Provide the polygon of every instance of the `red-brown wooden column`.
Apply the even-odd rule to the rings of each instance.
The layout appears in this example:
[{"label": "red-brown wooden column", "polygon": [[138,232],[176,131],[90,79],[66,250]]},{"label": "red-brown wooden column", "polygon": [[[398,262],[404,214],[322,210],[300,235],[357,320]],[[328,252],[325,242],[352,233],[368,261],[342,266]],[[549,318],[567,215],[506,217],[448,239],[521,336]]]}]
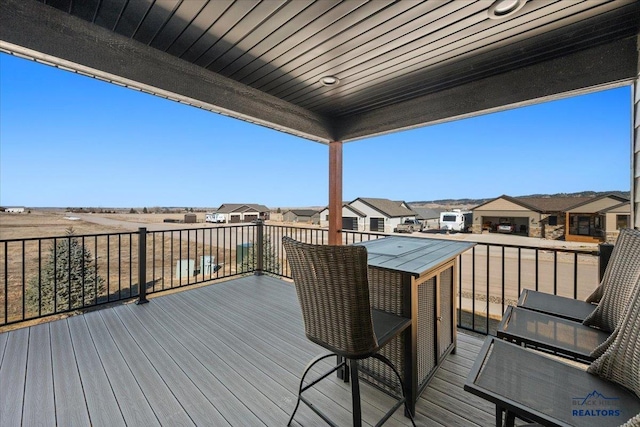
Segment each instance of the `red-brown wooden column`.
[{"label": "red-brown wooden column", "polygon": [[342,244],[342,238],[341,234],[342,224],[342,173],[343,143],[340,141],[334,141],[329,143],[329,232],[328,243],[331,245],[338,245]]},{"label": "red-brown wooden column", "polygon": [[[639,52],[638,67],[638,75],[632,87],[632,92],[633,96],[632,101],[632,113],[631,168],[632,173],[631,180],[631,222],[630,227],[640,230],[640,54]],[[638,37],[638,48],[640,51],[640,34]]]}]

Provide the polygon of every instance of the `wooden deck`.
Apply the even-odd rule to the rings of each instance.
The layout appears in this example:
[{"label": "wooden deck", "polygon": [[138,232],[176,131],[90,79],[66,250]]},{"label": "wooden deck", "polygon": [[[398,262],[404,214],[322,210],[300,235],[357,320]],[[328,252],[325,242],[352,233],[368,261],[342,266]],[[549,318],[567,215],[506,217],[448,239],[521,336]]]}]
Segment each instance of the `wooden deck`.
[{"label": "wooden deck", "polygon": [[[252,276],[154,298],[144,305],[127,304],[0,334],[0,413],[2,425],[92,425],[96,426],[185,425],[284,426],[295,403],[299,377],[308,361],[323,350],[305,339],[295,290],[290,283],[273,278]],[[459,332],[457,353],[448,357],[418,402],[416,424],[424,426],[488,426],[494,424],[494,406],[462,390],[463,383],[482,342],[477,339]],[[313,399],[341,425],[351,425],[349,386],[331,377],[315,387]],[[375,388],[362,384],[363,418],[367,425],[373,424],[394,401]],[[322,425],[321,420],[303,405],[296,415],[297,425]],[[399,409],[389,422],[389,426],[409,426]]]}]

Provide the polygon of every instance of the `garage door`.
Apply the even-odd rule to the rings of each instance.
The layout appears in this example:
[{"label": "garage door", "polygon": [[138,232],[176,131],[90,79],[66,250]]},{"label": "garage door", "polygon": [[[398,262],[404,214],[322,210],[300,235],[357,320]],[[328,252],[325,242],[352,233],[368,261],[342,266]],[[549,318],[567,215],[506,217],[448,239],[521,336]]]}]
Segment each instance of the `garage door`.
[{"label": "garage door", "polygon": [[370,231],[383,232],[384,232],[384,218],[370,218]]},{"label": "garage door", "polygon": [[342,229],[345,230],[356,230],[358,229],[357,224],[357,217],[343,217],[342,220]]},{"label": "garage door", "polygon": [[246,215],[244,216],[244,220],[245,222],[249,222],[257,219],[258,217],[257,213],[256,215]]},{"label": "garage door", "polygon": [[230,218],[229,222],[232,223],[240,223],[240,215],[231,215]]}]

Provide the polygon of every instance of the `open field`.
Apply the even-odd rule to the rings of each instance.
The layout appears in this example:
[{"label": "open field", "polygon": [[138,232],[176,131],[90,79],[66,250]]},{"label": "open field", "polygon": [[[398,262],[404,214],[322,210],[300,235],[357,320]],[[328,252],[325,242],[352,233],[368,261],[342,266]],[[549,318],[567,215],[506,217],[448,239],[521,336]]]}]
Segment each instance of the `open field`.
[{"label": "open field", "polygon": [[[87,305],[130,297],[138,294],[139,237],[136,231],[140,224],[116,220],[117,215],[89,216],[100,221],[69,220],[64,212],[36,212],[28,214],[0,214],[0,240],[5,240],[0,246],[0,319],[0,323],[26,318],[50,313],[55,305],[60,310],[80,307],[83,299]],[[150,230],[147,235],[146,266],[146,285],[148,289],[157,290],[170,289],[236,273],[241,266],[237,261],[235,246],[229,245],[232,241],[231,229],[222,227],[206,227],[202,224],[162,224],[162,218],[158,224],[161,229],[157,231]],[[29,304],[29,296],[34,299],[34,290],[41,286],[46,266],[56,264],[57,277],[68,277],[74,268],[62,254],[74,241],[88,253],[83,275],[98,275],[103,282],[103,289],[86,289],[86,295],[77,301],[68,301],[66,291],[55,284],[57,300],[50,301],[36,290],[36,299],[41,303]],[[73,232],[76,238],[67,236],[67,231],[72,226]],[[145,219],[154,215],[139,215],[136,220]],[[219,272],[212,269],[215,264],[221,264]],[[185,228],[202,228],[190,231],[180,230]],[[193,265],[187,266],[187,260],[193,260]],[[183,216],[175,213],[175,218]]]},{"label": "open field", "polygon": [[72,227],[77,235],[114,232],[120,232],[125,230],[121,227],[115,226],[100,225],[79,220],[75,221],[64,218],[73,214],[66,214],[63,210],[53,211],[46,211],[34,210],[30,213],[15,214],[9,213],[0,213],[0,240],[16,239],[42,237],[64,236],[68,228]]}]

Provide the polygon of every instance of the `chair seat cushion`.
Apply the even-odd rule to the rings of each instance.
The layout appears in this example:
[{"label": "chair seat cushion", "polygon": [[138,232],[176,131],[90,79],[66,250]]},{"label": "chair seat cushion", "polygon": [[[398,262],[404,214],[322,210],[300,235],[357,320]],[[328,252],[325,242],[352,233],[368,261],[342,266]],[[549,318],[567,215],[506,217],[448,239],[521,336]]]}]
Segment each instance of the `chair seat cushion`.
[{"label": "chair seat cushion", "polygon": [[372,319],[374,328],[374,332],[378,341],[378,348],[382,347],[392,339],[407,328],[411,323],[411,319],[383,311],[382,310],[372,309]]},{"label": "chair seat cushion", "polygon": [[545,313],[571,320],[581,322],[591,314],[596,309],[596,305],[583,301],[528,289],[523,289],[517,305],[527,309]]}]

